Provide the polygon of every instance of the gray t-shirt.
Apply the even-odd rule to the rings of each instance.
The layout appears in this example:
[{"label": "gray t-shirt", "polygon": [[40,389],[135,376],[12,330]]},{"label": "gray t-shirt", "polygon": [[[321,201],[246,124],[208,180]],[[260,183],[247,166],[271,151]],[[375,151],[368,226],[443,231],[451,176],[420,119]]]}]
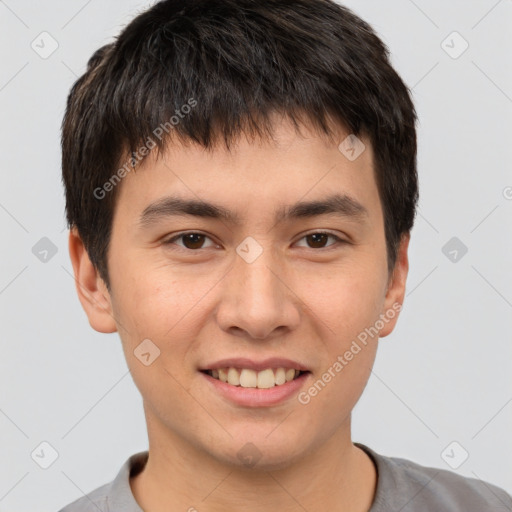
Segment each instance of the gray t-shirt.
[{"label": "gray t-shirt", "polygon": [[[361,443],[353,443],[368,454],[375,463],[378,475],[376,493],[370,512],[499,512],[512,511],[512,497],[502,489],[494,485],[474,478],[464,477],[448,470],[426,467],[405,459],[380,455]],[[134,454],[126,461],[113,481],[100,487],[63,508],[58,512],[143,512],[133,497],[128,478],[137,474],[143,470],[148,456],[148,451]]]}]

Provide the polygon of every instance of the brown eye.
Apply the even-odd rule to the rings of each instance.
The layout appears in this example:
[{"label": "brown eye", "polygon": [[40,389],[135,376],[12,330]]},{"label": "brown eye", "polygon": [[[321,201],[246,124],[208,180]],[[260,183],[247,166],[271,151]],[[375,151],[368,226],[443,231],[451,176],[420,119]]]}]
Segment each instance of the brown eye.
[{"label": "brown eye", "polygon": [[191,234],[182,235],[181,239],[182,238],[184,242],[185,247],[189,249],[199,249],[203,245],[205,236],[201,234],[193,233]]},{"label": "brown eye", "polygon": [[327,243],[327,240],[330,236],[324,233],[317,233],[315,234],[307,235],[306,238],[312,243],[312,247],[315,248],[319,248],[324,247],[325,243]]},{"label": "brown eye", "polygon": [[164,242],[165,245],[173,245],[178,240],[183,240],[182,245],[176,244],[180,248],[187,249],[193,251],[204,248],[203,245],[206,240],[210,238],[201,233],[190,232],[188,233],[183,233],[179,234]]},{"label": "brown eye", "polygon": [[[307,248],[318,249],[326,248],[345,242],[341,238],[331,233],[327,232],[315,232],[304,236],[301,240],[307,240]],[[329,238],[335,239],[335,243],[327,245],[326,244]]]}]

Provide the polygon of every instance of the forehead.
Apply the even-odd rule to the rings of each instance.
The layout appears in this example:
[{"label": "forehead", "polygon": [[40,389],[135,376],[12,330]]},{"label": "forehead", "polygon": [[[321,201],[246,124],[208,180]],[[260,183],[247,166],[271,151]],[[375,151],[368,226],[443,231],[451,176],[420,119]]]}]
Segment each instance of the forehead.
[{"label": "forehead", "polygon": [[[208,149],[196,144],[169,143],[162,153],[151,152],[137,169],[124,178],[118,199],[118,207],[133,216],[137,215],[142,224],[151,222],[163,213],[193,213],[199,216],[218,218],[237,224],[243,223],[248,210],[253,209],[262,216],[269,215],[276,221],[311,216],[315,211],[319,214],[337,211],[359,217],[369,213],[378,196],[374,174],[372,148],[367,138],[361,135],[354,143],[353,136],[341,128],[331,139],[305,126],[299,134],[289,122],[282,121],[275,124],[273,139],[264,139],[240,137],[228,150],[222,143]],[[355,150],[359,153],[353,158]]]}]

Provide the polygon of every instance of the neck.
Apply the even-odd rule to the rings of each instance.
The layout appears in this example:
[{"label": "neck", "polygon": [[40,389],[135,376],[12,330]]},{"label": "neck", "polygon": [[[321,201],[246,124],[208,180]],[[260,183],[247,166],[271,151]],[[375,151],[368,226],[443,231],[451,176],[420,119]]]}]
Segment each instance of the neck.
[{"label": "neck", "polygon": [[226,464],[193,446],[184,439],[164,431],[163,425],[155,421],[148,422],[149,448],[149,459],[143,471],[131,479],[130,483],[135,499],[143,509],[158,512],[174,510],[205,512],[224,512],[234,510],[243,510],[247,512],[263,512],[273,508],[284,512],[302,510],[318,512],[330,509],[340,512],[369,512],[376,490],[377,474],[373,463],[366,453],[351,443],[350,436],[350,416],[347,423],[321,444],[283,468],[272,470],[260,470]]}]

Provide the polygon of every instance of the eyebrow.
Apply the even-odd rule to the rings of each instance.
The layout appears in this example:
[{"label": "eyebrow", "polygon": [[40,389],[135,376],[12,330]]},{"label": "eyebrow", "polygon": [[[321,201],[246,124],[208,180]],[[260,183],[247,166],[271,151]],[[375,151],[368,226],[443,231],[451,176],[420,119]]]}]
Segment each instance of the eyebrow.
[{"label": "eyebrow", "polygon": [[[241,225],[241,219],[239,215],[219,205],[201,200],[185,199],[175,196],[166,196],[147,206],[142,213],[139,219],[139,225],[143,228],[148,227],[166,218],[177,216],[191,216],[203,218],[219,219],[235,225]],[[368,215],[368,211],[362,204],[352,197],[345,194],[335,194],[319,200],[297,202],[292,205],[282,205],[275,211],[275,220],[276,224],[296,219],[309,218],[329,214],[334,214],[344,218],[349,218],[362,221]]]}]

